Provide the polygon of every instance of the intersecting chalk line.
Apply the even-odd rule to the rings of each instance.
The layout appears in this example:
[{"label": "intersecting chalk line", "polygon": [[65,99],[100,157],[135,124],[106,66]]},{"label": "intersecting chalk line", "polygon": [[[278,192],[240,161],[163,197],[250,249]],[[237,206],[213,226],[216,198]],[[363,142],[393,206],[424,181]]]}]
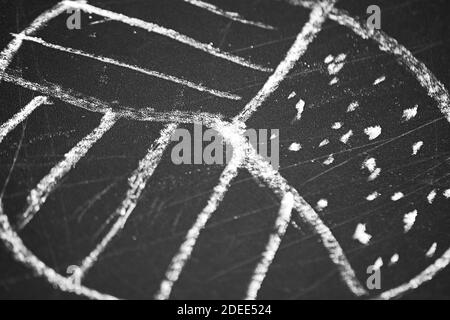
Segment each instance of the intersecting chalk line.
[{"label": "intersecting chalk line", "polygon": [[[213,115],[199,114],[188,114],[177,112],[175,114],[163,114],[153,113],[150,109],[147,115],[146,113],[147,119],[144,121],[161,121],[165,122],[173,120],[182,123],[189,123],[195,121],[204,120],[206,124],[212,125],[219,117]],[[30,27],[23,31],[23,34],[31,33],[35,31],[49,20],[56,16],[66,9],[61,3],[54,8],[48,11],[36,19],[30,26]],[[8,46],[2,53],[0,65],[3,77],[3,72],[11,60],[15,52],[20,48],[21,40],[16,38]],[[438,261],[424,272],[426,276],[431,277],[437,272],[448,264],[445,258],[449,255],[445,255],[440,259]],[[74,283],[72,284],[76,287],[64,286],[64,290],[74,292],[95,298],[97,298],[85,292],[80,292],[80,288],[84,288]],[[142,120],[142,113],[134,114],[130,114],[130,110],[122,110],[121,116],[127,118],[131,118],[135,120]],[[405,286],[397,288],[399,289],[395,292],[388,292],[380,297],[383,298],[392,298],[401,293],[397,292],[405,290]],[[273,177],[276,177],[278,173],[272,173],[268,176],[261,175],[261,169],[259,173],[262,179],[273,180]],[[421,284],[420,279],[414,278],[410,284],[417,286]],[[46,277],[49,282],[54,283],[54,279],[48,277],[45,273],[43,276]],[[275,188],[274,193],[283,193],[282,188],[277,189]],[[80,103],[80,99],[72,97],[74,101]],[[262,163],[264,166],[264,162],[259,162],[252,159],[257,165]],[[19,250],[21,242],[19,238],[15,245],[19,244]],[[3,231],[8,232],[8,226],[5,226]],[[440,97],[448,100],[448,93],[446,97],[441,95]],[[66,96],[64,101],[71,103],[72,101],[67,101],[68,97]],[[435,80],[434,76],[431,73],[431,79]],[[85,104],[88,104],[92,101],[84,101]],[[425,77],[425,80],[430,79],[430,74],[429,77]],[[18,250],[12,250],[14,254]],[[102,112],[99,110],[91,110],[93,111]],[[37,88],[29,88],[33,90]],[[252,169],[251,165],[249,169]],[[301,207],[299,211],[301,213]],[[251,149],[251,147],[247,149]],[[256,154],[255,158],[257,158]],[[287,187],[286,183],[285,187]]]},{"label": "intersecting chalk line", "polygon": [[[287,74],[289,69],[293,68],[295,61],[288,58],[296,54],[298,55],[297,60],[306,49],[307,44],[311,42],[315,34],[319,32],[322,24],[326,18],[325,12],[332,7],[321,6],[312,11],[311,18],[312,22],[306,25],[304,33],[300,35],[296,44],[300,46],[288,54],[287,58],[284,62],[284,66],[278,68],[274,75],[269,79],[268,84],[261,91],[264,95],[256,97],[253,101],[258,102],[249,105],[255,109],[263,103],[263,99],[267,98],[278,86],[283,79],[283,74]],[[46,88],[41,85],[28,82],[23,79],[18,79],[6,74],[2,73],[3,79],[7,81],[11,81],[17,84],[32,90],[44,92],[52,96],[56,96],[66,102],[88,108],[93,104],[105,112],[113,112],[103,103],[94,98],[91,98],[84,101],[78,97],[74,97],[67,93],[62,91],[59,87]],[[320,235],[326,235],[324,243],[331,252],[331,256],[336,263],[341,266],[344,272],[343,276],[352,291],[356,294],[361,294],[362,290],[351,267],[345,257],[341,248],[330,232],[319,219],[322,231],[324,229],[328,231],[326,234],[322,234],[319,229],[315,231]],[[145,28],[149,31],[155,31],[154,26],[140,20],[136,21],[134,19],[90,6],[82,2],[84,8],[92,13],[102,14],[129,24]],[[177,33],[173,38],[179,41],[188,43],[193,46],[196,45],[192,39],[185,39]],[[16,51],[27,34],[27,29],[15,39],[18,44],[15,47]],[[227,177],[231,181],[237,174],[237,169],[240,167],[241,161],[236,164],[235,173]],[[209,210],[209,216],[216,209],[221,200],[214,196],[216,203],[215,208]],[[7,50],[6,57],[10,61],[15,51]],[[50,16],[62,8],[56,8],[43,15]],[[80,3],[66,2],[61,3],[61,6],[68,5],[81,5]],[[128,115],[132,111],[128,108],[124,111],[124,115]],[[228,186],[226,184],[221,193],[223,196]],[[189,257],[188,254],[182,264],[184,265]],[[92,259],[88,258],[89,264],[93,264]],[[193,121],[198,117],[194,116],[189,120]],[[167,29],[163,29],[158,31],[165,33]],[[226,126],[218,126],[218,129],[228,127]],[[191,253],[195,242],[195,240],[190,249]],[[73,276],[80,278],[79,273]],[[168,117],[174,117],[173,113]],[[77,271],[83,268],[73,269]],[[238,136],[240,140],[243,135]],[[248,114],[254,111],[249,110]],[[334,4],[334,0],[329,2]],[[307,34],[308,38],[304,38]],[[352,284],[356,282],[356,286]]]}]

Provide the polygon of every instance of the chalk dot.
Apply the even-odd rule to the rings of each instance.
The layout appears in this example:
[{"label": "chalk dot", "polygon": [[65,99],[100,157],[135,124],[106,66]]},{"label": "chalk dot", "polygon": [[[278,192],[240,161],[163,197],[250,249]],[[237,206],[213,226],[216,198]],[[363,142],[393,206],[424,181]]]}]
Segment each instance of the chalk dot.
[{"label": "chalk dot", "polygon": [[358,225],[353,236],[353,239],[358,241],[362,244],[367,246],[372,238],[372,236],[371,235],[367,233],[366,225],[364,224],[358,224]]},{"label": "chalk dot", "polygon": [[375,126],[373,127],[369,127],[364,130],[365,134],[369,137],[369,140],[374,140],[380,136],[382,132],[382,128],[379,126]]},{"label": "chalk dot", "polygon": [[390,266],[396,265],[399,261],[400,257],[399,254],[395,254],[391,257],[390,262]]},{"label": "chalk dot", "polygon": [[298,143],[292,143],[289,148],[289,150],[293,152],[297,152],[301,150],[302,148],[300,144]]},{"label": "chalk dot", "polygon": [[359,103],[360,102],[355,101],[353,102],[349,105],[347,109],[347,113],[353,112],[360,106]]},{"label": "chalk dot", "polygon": [[414,155],[414,156],[418,154],[421,148],[423,147],[424,143],[423,141],[418,141],[420,142],[416,142],[413,146],[412,148],[413,150],[412,155]]},{"label": "chalk dot", "polygon": [[341,137],[340,141],[345,144],[347,144],[352,136],[353,136],[353,132],[351,129],[350,131],[346,133],[346,134]]},{"label": "chalk dot", "polygon": [[374,86],[375,84],[375,86],[380,84],[386,80],[386,77],[385,76],[381,76],[381,77],[375,80],[373,84]]},{"label": "chalk dot", "polygon": [[328,166],[334,163],[335,159],[333,155],[330,155],[323,163],[323,164]]},{"label": "chalk dot", "polygon": [[418,112],[418,105],[415,106],[415,107],[408,109],[404,110],[403,113],[403,121],[409,121],[417,116]]},{"label": "chalk dot", "polygon": [[328,207],[328,200],[324,199],[322,199],[317,202],[316,208],[318,211],[322,211],[326,208]]},{"label": "chalk dot", "polygon": [[416,221],[416,219],[418,215],[418,211],[416,210],[406,214],[405,215],[403,219],[404,225],[404,232],[407,233],[412,229]]},{"label": "chalk dot", "polygon": [[433,204],[434,201],[437,195],[437,190],[433,190],[428,194],[427,199],[427,200],[429,204]]},{"label": "chalk dot", "polygon": [[373,193],[367,196],[366,199],[371,202],[375,200],[379,197],[380,197],[381,194],[377,192],[373,192]]},{"label": "chalk dot", "polygon": [[396,193],[391,197],[392,201],[396,201],[395,202],[400,200],[405,197],[404,196],[404,194],[402,192],[398,192]]},{"label": "chalk dot", "polygon": [[429,249],[426,254],[426,257],[431,258],[434,256],[437,250],[437,243],[435,243],[437,242],[433,243],[431,247]]},{"label": "chalk dot", "polygon": [[450,199],[450,189],[446,189],[448,190],[444,191],[443,195],[446,199]]},{"label": "chalk dot", "polygon": [[342,128],[343,127],[343,123],[339,122],[337,122],[333,124],[332,127],[333,130],[338,130]]}]

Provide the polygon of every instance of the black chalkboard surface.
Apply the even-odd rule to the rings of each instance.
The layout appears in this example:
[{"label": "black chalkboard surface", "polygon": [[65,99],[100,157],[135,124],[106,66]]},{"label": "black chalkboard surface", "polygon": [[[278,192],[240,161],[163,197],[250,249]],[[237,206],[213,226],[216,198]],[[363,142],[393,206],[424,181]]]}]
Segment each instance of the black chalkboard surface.
[{"label": "black chalkboard surface", "polygon": [[[0,1],[0,299],[390,299],[450,299],[450,228],[449,125],[450,117],[449,6],[447,0],[321,0],[214,0],[82,1]],[[224,164],[174,164],[172,135],[180,131],[194,133],[199,122],[232,146],[232,157]],[[381,9],[381,31],[367,24],[367,8],[373,4]],[[272,155],[279,151],[279,167],[274,168],[255,152],[270,144]],[[255,145],[244,139],[245,128],[270,133]]]}]

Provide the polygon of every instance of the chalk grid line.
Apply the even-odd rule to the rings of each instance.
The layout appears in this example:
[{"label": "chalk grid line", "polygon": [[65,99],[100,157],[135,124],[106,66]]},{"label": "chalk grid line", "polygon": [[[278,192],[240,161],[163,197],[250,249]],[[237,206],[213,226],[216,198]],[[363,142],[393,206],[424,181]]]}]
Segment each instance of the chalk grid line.
[{"label": "chalk grid line", "polygon": [[[289,2],[312,9],[311,17],[324,17],[323,22],[328,17],[333,20],[352,29],[356,33],[365,39],[369,38],[378,42],[385,51],[397,56],[400,63],[410,69],[433,98],[438,102],[439,108],[446,116],[449,121],[448,93],[445,88],[424,65],[420,62],[405,48],[401,46],[393,39],[383,33],[374,33],[367,29],[342,11],[333,8],[335,1],[321,1],[317,2],[289,0]],[[243,122],[251,116],[276,89],[281,82],[295,64],[289,57],[292,52],[302,55],[321,28],[322,22],[316,20],[317,24],[311,23],[303,28],[303,38],[308,43],[296,43],[288,54],[287,58],[281,64],[283,68],[279,66],[258,95],[246,107],[241,114],[234,119],[235,124],[225,125],[228,130],[218,130],[225,138],[241,148],[247,144],[238,137],[245,126]],[[70,7],[82,6],[85,11],[98,14],[99,10],[105,14],[105,10],[81,3],[70,1],[63,1],[53,8],[39,16],[30,26],[12,40],[0,56],[0,79],[10,76],[4,73],[14,55],[19,49],[24,39]],[[46,278],[50,282],[56,284],[46,270],[51,270],[35,258],[31,264],[24,261],[24,257],[33,258],[32,253],[28,251],[10,225],[0,206],[0,234],[2,239],[14,255],[16,259],[37,270],[46,271],[38,273]],[[267,163],[258,158],[251,146],[247,146],[245,157],[245,166],[254,176],[263,180],[278,194],[284,199],[292,188],[286,184],[278,185],[272,183],[278,172],[267,174]],[[450,254],[446,253],[420,275],[403,286],[391,290],[380,296],[380,298],[387,299],[394,298],[420,285],[431,278],[450,263]],[[219,123],[223,126],[217,115],[175,113],[170,115],[163,113],[157,114],[150,109],[144,121],[151,121],[185,123],[192,123],[203,119],[209,127],[214,127]],[[57,275],[64,279],[57,278],[56,282],[61,281],[58,286],[61,290],[83,295],[93,298],[110,298],[82,286],[76,281]],[[144,28],[151,32],[167,31],[167,29],[140,21],[137,22],[131,18],[106,11],[107,18],[117,19],[125,17],[128,24]],[[79,97],[70,96],[70,90],[62,101],[70,103],[74,101],[76,106],[82,103],[86,105],[90,104],[93,100],[84,100]],[[293,207],[302,215],[306,207],[316,214],[314,210],[299,197]],[[130,114],[129,110],[122,110],[121,114],[115,116],[142,120],[144,114]],[[227,183],[218,185],[216,192],[225,194]],[[342,253],[334,257],[331,249],[331,257],[334,263],[346,255]],[[45,89],[45,87],[34,84],[35,86],[28,86],[29,89]],[[106,113],[108,107],[105,103],[102,110],[91,110],[98,112]],[[209,53],[230,60],[236,58],[213,53]],[[176,33],[172,36],[179,41],[180,34]],[[9,77],[8,81],[13,82],[20,79]],[[326,228],[319,230],[319,234],[328,232]],[[245,62],[247,67],[257,68],[250,63]],[[334,246],[333,240],[330,244],[325,241],[323,245]],[[358,286],[358,282],[355,276],[352,284]],[[231,182],[234,174],[226,176]],[[241,166],[235,163],[236,171]],[[165,128],[170,130],[174,123]],[[187,40],[181,34],[182,41]],[[344,279],[349,287],[348,279]],[[280,214],[285,212],[285,210],[280,210]],[[50,272],[53,277],[56,274]],[[248,156],[253,153],[254,157]],[[198,48],[204,51],[205,48]],[[141,26],[133,25],[137,23]],[[236,130],[236,125],[240,127]],[[214,193],[210,201],[214,198]],[[20,81],[16,84],[21,85]],[[224,174],[228,173],[225,169]],[[216,204],[220,203],[220,199]]]}]

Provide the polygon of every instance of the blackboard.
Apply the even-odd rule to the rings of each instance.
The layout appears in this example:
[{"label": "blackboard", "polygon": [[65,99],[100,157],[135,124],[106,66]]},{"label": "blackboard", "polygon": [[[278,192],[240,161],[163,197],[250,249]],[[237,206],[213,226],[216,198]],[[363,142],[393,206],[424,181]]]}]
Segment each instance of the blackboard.
[{"label": "blackboard", "polygon": [[[154,299],[374,299],[445,299],[450,297],[449,204],[449,88],[450,82],[448,1],[360,0],[324,1],[227,0],[201,1],[176,0],[63,2],[34,0],[30,1],[0,1],[0,105],[0,240],[0,299]],[[194,131],[194,120],[200,120],[244,150],[243,160],[225,165],[186,164],[176,165],[172,162],[170,136],[177,127]],[[279,173],[255,155],[251,155],[234,122],[255,129],[279,130]],[[375,4],[381,8],[381,31],[366,27],[368,6]],[[382,277],[380,288],[368,288],[369,266]],[[80,28],[69,29],[66,21],[80,9]]]}]

